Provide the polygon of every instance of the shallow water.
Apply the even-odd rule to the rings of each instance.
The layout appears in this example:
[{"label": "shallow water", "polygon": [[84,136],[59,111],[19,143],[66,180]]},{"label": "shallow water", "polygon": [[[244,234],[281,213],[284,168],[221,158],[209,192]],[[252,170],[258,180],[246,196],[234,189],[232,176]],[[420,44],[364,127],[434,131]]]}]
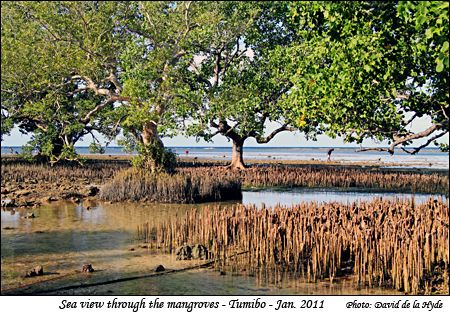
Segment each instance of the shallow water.
[{"label": "shallow water", "polygon": [[[369,162],[384,167],[394,164],[398,167],[412,168],[449,169],[449,154],[441,152],[438,148],[428,147],[421,150],[419,154],[412,155],[399,150],[393,155],[383,152],[374,151],[356,152],[359,147],[335,147],[331,157],[334,162],[352,163],[357,162]],[[246,146],[244,150],[244,160],[274,160],[307,161],[311,160],[325,162],[328,157],[327,152],[332,147],[269,147],[262,145],[256,146]],[[167,146],[179,156],[203,158],[223,161],[231,159],[232,151],[231,146],[227,147],[195,147]],[[124,152],[121,147],[107,147],[104,155],[126,155],[129,153]],[[1,146],[1,155],[9,154],[11,149],[20,153],[23,148],[12,146]],[[76,151],[81,154],[90,154],[88,147],[76,147]]]},{"label": "shallow water", "polygon": [[[200,205],[176,205],[158,204],[146,205],[129,203],[113,204],[77,204],[60,202],[30,210],[26,209],[1,212],[1,276],[2,293],[35,293],[80,283],[90,283],[151,273],[155,267],[162,263],[167,269],[179,269],[201,263],[197,261],[176,261],[173,255],[155,254],[136,240],[136,225],[149,221],[154,222],[163,221],[170,217],[184,215],[187,210]],[[287,278],[275,283],[254,277],[226,275],[222,276],[211,269],[199,269],[164,275],[164,277],[154,277],[81,289],[57,291],[51,293],[78,294],[232,294],[238,295],[289,294],[390,294],[397,291],[365,288],[360,289],[351,281],[342,280],[336,283],[323,282],[316,284],[306,283],[298,279]],[[352,192],[296,189],[288,191],[244,191],[243,196],[243,204],[255,203],[260,207],[262,202],[268,205],[280,204],[288,205],[301,201],[317,200],[322,201],[340,201],[367,200],[374,197],[410,197],[406,194],[360,193]],[[44,267],[45,276],[32,278],[23,278],[24,271],[32,269],[36,264]],[[83,264],[91,263],[96,271],[91,274],[79,273]],[[32,210],[37,218],[31,219],[22,218]],[[416,195],[416,201],[423,201],[430,196]],[[41,283],[15,290],[20,286],[39,282]]]},{"label": "shallow water", "polygon": [[375,192],[370,192],[366,190],[356,191],[358,190],[349,191],[334,189],[329,189],[292,188],[294,189],[283,190],[275,189],[267,189],[252,191],[243,191],[243,196],[242,203],[247,204],[254,204],[259,207],[263,204],[268,207],[271,207],[277,205],[290,206],[302,202],[317,202],[321,203],[326,202],[331,202],[350,203],[360,201],[370,201],[377,198],[396,200],[394,199],[409,199],[414,198],[415,203],[422,203],[427,201],[433,195],[427,194],[397,193]]}]

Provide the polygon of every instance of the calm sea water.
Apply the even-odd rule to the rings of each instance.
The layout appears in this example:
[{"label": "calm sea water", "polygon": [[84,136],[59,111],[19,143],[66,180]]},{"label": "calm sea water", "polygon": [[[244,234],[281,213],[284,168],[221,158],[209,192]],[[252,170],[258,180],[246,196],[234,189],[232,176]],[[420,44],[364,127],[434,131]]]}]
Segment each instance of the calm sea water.
[{"label": "calm sea water", "polygon": [[[333,161],[346,162],[369,162],[378,164],[381,166],[395,165],[397,167],[411,167],[449,169],[449,154],[441,152],[438,148],[430,148],[424,149],[416,155],[410,155],[398,149],[392,156],[386,152],[369,151],[367,152],[356,152],[357,147],[336,147],[331,156]],[[326,161],[329,147],[244,147],[244,158],[247,160],[253,159],[266,160],[305,160]],[[175,147],[168,147],[179,156],[183,156],[203,158],[218,160],[229,160],[231,157],[231,147],[186,147],[179,146]],[[123,151],[121,147],[107,147],[104,155],[125,155],[130,154]],[[21,147],[17,147],[1,146],[1,154],[9,154],[11,151],[21,153]],[[76,147],[77,152],[81,154],[90,154],[88,147]]]}]

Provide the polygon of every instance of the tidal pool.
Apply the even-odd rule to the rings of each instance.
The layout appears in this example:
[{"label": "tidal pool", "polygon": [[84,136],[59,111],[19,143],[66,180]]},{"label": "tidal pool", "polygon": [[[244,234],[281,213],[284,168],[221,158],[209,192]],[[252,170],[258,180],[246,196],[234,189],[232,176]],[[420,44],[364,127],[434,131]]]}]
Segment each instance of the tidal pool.
[{"label": "tidal pool", "polygon": [[[248,276],[235,276],[230,273],[223,276],[209,268],[196,269],[154,277],[82,288],[57,290],[76,284],[95,283],[133,276],[140,276],[152,273],[156,266],[162,264],[167,269],[181,269],[204,263],[199,261],[176,261],[174,255],[153,253],[136,239],[137,225],[149,221],[156,223],[172,217],[184,215],[190,208],[212,205],[178,205],[156,204],[146,205],[131,203],[109,204],[78,204],[59,202],[37,208],[1,211],[1,282],[2,294],[46,293],[53,294],[122,294],[163,295],[196,294],[226,295],[301,294],[396,294],[394,290],[359,288],[353,281],[342,278],[332,284],[328,281],[311,284],[301,280],[287,277],[274,281]],[[376,197],[412,197],[406,194],[366,193],[352,192],[296,189],[288,191],[244,191],[242,203],[271,206],[277,204],[288,205],[303,201],[342,201],[367,200]],[[23,279],[24,272],[37,265],[42,265],[44,269],[44,276]],[[91,264],[96,271],[90,274],[80,272],[83,264]],[[415,201],[420,202],[428,199],[430,195],[415,195]],[[22,218],[31,210],[37,218],[31,219]]]},{"label": "tidal pool", "polygon": [[[259,207],[263,204],[267,207],[271,207],[278,204],[287,206],[302,202],[317,202],[321,203],[326,202],[331,202],[350,203],[360,201],[370,201],[376,198],[389,199],[409,199],[414,198],[415,202],[420,203],[426,202],[431,197],[439,197],[439,195],[384,192],[373,192],[365,190],[356,190],[331,189],[329,188],[325,189],[319,188],[315,189],[307,188],[294,188],[290,189],[268,189],[243,191],[243,195],[242,204],[254,204]],[[440,196],[445,199],[445,196]]]}]

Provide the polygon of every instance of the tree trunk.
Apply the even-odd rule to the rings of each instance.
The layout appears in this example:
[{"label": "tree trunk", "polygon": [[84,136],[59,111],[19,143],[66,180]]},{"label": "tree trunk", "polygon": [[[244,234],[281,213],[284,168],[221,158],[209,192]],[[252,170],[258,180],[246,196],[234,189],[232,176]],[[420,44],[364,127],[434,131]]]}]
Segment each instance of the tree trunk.
[{"label": "tree trunk", "polygon": [[243,147],[245,139],[236,139],[238,140],[233,140],[232,155],[232,159],[231,164],[227,167],[233,170],[241,170],[246,168],[246,165],[244,164],[243,157]]},{"label": "tree trunk", "polygon": [[149,149],[149,153],[145,157],[145,162],[144,167],[148,169],[152,172],[160,171],[161,170],[165,171],[164,166],[161,162],[157,157],[155,153],[156,150],[164,150],[164,145],[162,141],[159,136],[157,129],[157,125],[154,123],[146,123],[143,127],[141,136],[142,138],[142,144],[145,146],[157,145],[155,149]]},{"label": "tree trunk", "polygon": [[58,157],[61,155],[64,144],[63,140],[61,138],[57,137],[53,142],[53,146],[51,154],[54,156]]}]

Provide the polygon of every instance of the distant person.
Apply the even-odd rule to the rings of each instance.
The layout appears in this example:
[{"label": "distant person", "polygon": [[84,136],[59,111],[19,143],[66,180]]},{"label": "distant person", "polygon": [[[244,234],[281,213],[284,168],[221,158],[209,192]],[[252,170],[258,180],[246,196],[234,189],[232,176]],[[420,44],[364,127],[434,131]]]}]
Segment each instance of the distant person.
[{"label": "distant person", "polygon": [[334,148],[330,148],[332,149],[329,149],[327,155],[328,153],[328,157],[327,161],[330,162],[331,160],[331,155],[334,150]]},{"label": "distant person", "polygon": [[187,150],[185,150],[185,154],[188,155],[189,153],[189,151]]},{"label": "distant person", "polygon": [[10,154],[13,154],[14,152],[12,148],[13,147],[8,148],[10,149]]}]

